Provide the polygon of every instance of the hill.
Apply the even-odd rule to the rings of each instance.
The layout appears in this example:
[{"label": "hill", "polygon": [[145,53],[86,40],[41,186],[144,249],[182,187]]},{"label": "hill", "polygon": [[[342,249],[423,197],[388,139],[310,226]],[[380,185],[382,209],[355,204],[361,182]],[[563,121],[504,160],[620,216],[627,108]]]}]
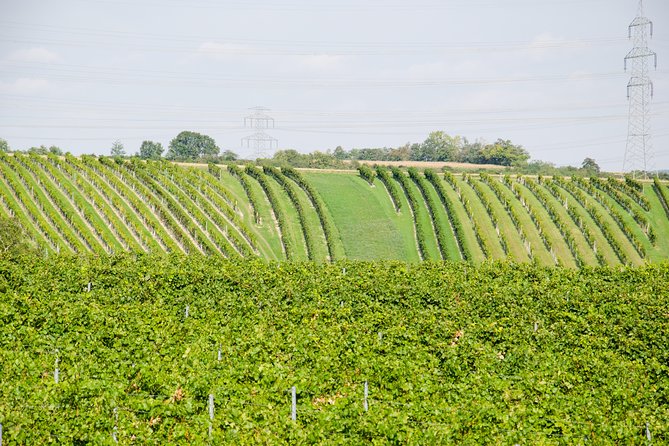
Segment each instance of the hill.
[{"label": "hill", "polygon": [[553,178],[440,173],[432,170],[366,169],[372,173],[367,182],[356,171],[301,171],[286,169],[228,166],[194,166],[92,157],[16,155],[0,154],[0,214],[15,216],[41,252],[110,254],[119,252],[178,253],[198,253],[233,258],[257,256],[268,260],[311,260],[319,262],[338,259],[465,260],[476,262],[499,259],[569,267],[626,264],[638,265],[669,258],[669,188],[666,183],[611,179]]}]

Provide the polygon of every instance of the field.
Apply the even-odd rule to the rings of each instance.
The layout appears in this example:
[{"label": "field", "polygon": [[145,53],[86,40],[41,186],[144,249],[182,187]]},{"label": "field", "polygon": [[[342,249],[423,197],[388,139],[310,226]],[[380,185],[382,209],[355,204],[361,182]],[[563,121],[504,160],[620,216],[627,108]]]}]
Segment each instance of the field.
[{"label": "field", "polygon": [[0,155],[0,214],[15,216],[40,252],[47,256],[54,254],[110,254],[124,252],[205,254],[230,258],[253,257],[321,262],[342,259],[365,260],[465,260],[478,263],[488,260],[510,259],[516,262],[573,267],[623,264],[637,265],[669,259],[669,187],[666,183],[598,178],[542,178],[505,175],[442,173],[434,170],[366,168],[371,174],[368,182],[354,171],[326,172],[235,166],[178,165],[165,162],[122,161],[110,158],[9,155]]},{"label": "field", "polygon": [[0,258],[0,428],[5,444],[626,444],[669,443],[669,225],[669,188],[666,183],[598,178],[551,178],[441,172],[434,170],[364,167],[357,171],[322,171],[250,166],[183,165],[108,158],[0,154],[0,215],[14,217],[28,235],[37,255]]},{"label": "field", "polygon": [[[267,263],[260,260],[227,260],[217,256],[158,256],[127,254],[118,256],[28,258],[16,261],[0,260],[0,419],[6,444],[116,444],[188,444],[646,444],[650,434],[653,444],[669,443],[669,286],[668,263],[637,268],[553,268],[528,264],[444,262],[408,264],[403,262]],[[296,387],[296,421],[291,420],[291,387]],[[369,394],[365,410],[365,382]]]}]

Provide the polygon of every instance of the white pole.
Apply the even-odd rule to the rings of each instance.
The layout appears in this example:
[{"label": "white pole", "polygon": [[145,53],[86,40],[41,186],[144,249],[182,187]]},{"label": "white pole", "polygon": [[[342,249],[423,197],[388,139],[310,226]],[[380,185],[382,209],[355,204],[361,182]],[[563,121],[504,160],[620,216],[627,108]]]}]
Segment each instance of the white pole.
[{"label": "white pole", "polygon": [[118,429],[118,410],[116,407],[113,409],[114,419],[114,426],[112,434],[113,441],[118,444],[118,439],[117,435]]},{"label": "white pole", "polygon": [[291,389],[291,395],[292,399],[291,406],[291,419],[292,421],[296,421],[296,401],[297,403],[296,394],[296,388],[294,385]]},{"label": "white pole", "polygon": [[58,366],[59,362],[59,360],[58,356],[55,360],[55,361],[54,380],[56,384],[59,382],[59,370]]},{"label": "white pole", "polygon": [[209,435],[211,438],[213,428],[214,412],[214,395],[210,393],[209,398],[209,416],[210,420],[209,427]]},{"label": "white pole", "polygon": [[366,413],[368,410],[368,383],[369,382],[365,381],[364,386],[364,409]]}]

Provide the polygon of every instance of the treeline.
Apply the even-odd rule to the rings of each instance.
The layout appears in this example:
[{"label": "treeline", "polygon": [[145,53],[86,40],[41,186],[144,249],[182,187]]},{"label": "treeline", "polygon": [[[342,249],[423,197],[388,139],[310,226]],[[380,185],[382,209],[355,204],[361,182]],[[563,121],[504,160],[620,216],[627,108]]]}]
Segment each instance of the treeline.
[{"label": "treeline", "polygon": [[526,164],[530,157],[528,152],[521,146],[513,144],[510,140],[499,139],[490,145],[480,141],[470,142],[466,138],[459,136],[451,136],[442,131],[436,131],[429,134],[425,141],[418,143],[408,143],[402,146],[394,148],[370,148],[354,149],[347,151],[340,147],[336,148],[333,153],[335,158],[341,160],[392,161],[420,161],[443,162],[457,162],[481,164],[493,164],[505,166],[521,166]]}]

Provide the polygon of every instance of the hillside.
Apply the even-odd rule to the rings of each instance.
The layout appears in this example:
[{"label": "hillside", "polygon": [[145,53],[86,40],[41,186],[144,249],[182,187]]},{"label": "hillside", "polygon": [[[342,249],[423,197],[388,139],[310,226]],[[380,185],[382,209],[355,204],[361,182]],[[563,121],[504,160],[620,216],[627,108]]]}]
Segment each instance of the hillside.
[{"label": "hillside", "polygon": [[341,259],[462,260],[481,262],[492,258],[570,267],[625,264],[637,265],[669,258],[669,187],[666,183],[608,179],[542,178],[444,173],[411,168],[407,171],[377,169],[370,184],[353,171],[298,171],[291,169],[190,166],[164,162],[118,161],[110,158],[9,155],[0,155],[0,214],[15,216],[42,253],[109,253],[125,252],[172,253],[197,253],[231,258],[258,257],[269,260],[312,260],[318,262]]}]

